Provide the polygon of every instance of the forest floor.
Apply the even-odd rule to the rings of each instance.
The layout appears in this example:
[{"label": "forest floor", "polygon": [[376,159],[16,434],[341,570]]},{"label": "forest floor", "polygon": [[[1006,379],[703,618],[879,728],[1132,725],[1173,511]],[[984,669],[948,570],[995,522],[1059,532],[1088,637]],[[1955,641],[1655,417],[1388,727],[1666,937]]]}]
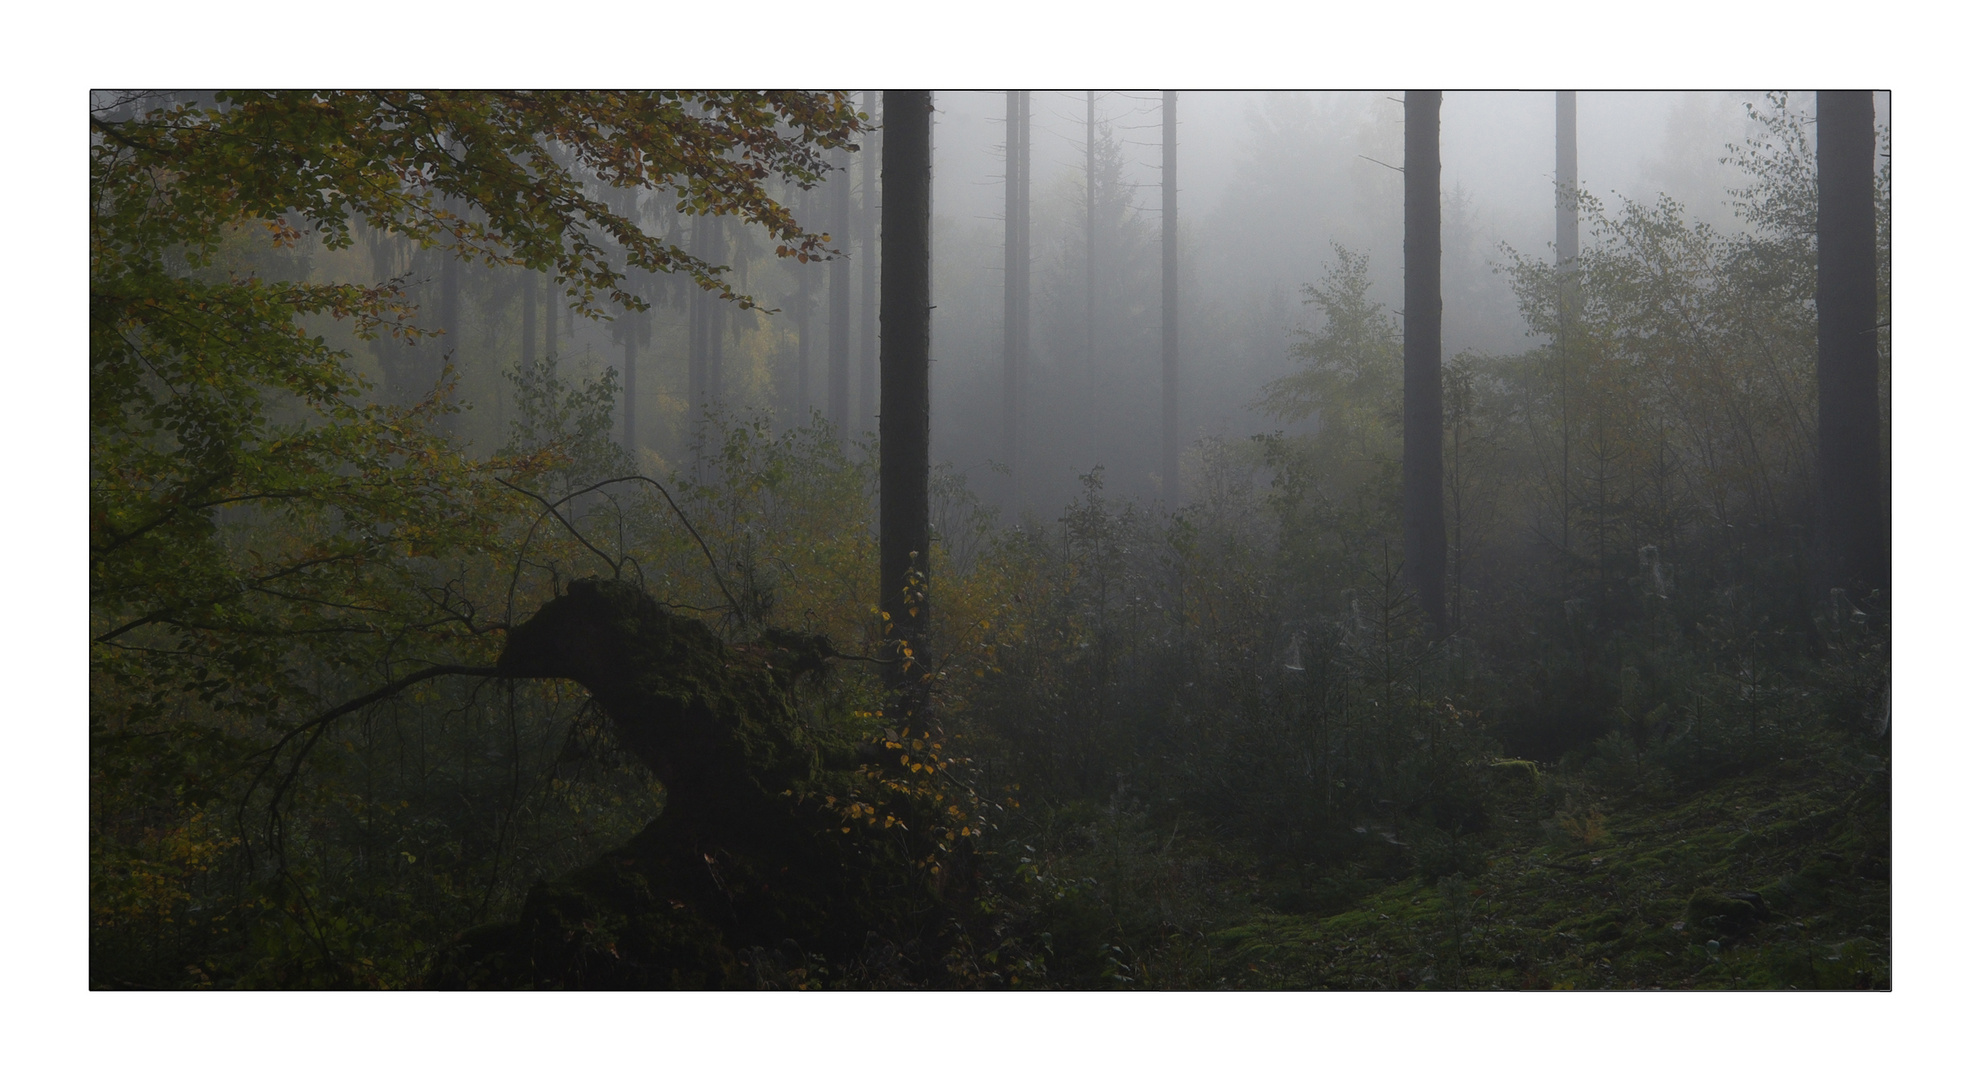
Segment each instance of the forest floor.
[{"label": "forest floor", "polygon": [[1764,988],[1889,989],[1891,982],[1889,771],[1833,752],[1774,763],[1698,790],[1581,800],[1578,814],[1548,810],[1559,799],[1536,795],[1478,849],[1471,874],[1369,881],[1260,871],[1250,875],[1217,926],[1174,932],[1141,969],[1138,985],[1238,989],[1617,989]]}]

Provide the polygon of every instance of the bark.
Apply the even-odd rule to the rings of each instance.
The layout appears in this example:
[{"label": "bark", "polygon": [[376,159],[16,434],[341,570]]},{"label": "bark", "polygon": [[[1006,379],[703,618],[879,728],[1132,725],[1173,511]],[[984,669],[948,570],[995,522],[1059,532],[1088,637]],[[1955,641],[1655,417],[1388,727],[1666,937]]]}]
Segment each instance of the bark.
[{"label": "bark", "polygon": [[798,277],[798,408],[792,411],[790,421],[795,427],[812,423],[812,305],[814,305],[812,281],[812,264],[799,264],[795,272]]},{"label": "bark", "polygon": [[[448,365],[460,361],[461,355],[462,323],[460,317],[461,280],[463,271],[461,260],[443,252],[443,262],[440,281],[439,328],[443,333],[438,342],[438,356],[433,376],[437,379],[443,376]],[[450,431],[457,430],[458,414],[444,416],[443,429]]]},{"label": "bark", "polygon": [[[1571,326],[1578,314],[1579,292],[1576,278],[1578,262],[1578,184],[1577,96],[1575,91],[1556,91],[1556,183],[1555,194],[1557,314],[1558,322],[1554,343],[1561,362],[1560,405],[1561,411],[1561,524],[1560,541],[1564,576],[1572,573],[1571,551],[1573,546],[1571,478],[1571,450],[1572,438],[1569,409],[1568,349]],[[1564,578],[1564,592],[1569,588]]]},{"label": "bark", "polygon": [[624,423],[623,442],[626,449],[636,463],[638,458],[636,411],[638,396],[637,367],[638,327],[633,322],[643,316],[627,314],[621,317],[629,323],[624,329],[623,350],[624,378]]},{"label": "bark", "polygon": [[1889,475],[1882,462],[1877,336],[1874,107],[1871,91],[1821,91],[1817,96],[1818,246],[1818,482],[1831,583],[1855,590],[1889,589],[1891,558]]},{"label": "bark", "polygon": [[942,857],[945,867],[929,875],[924,837],[944,813],[944,803],[924,796],[886,798],[882,808],[908,828],[847,827],[846,799],[888,767],[872,761],[857,772],[859,743],[802,720],[794,705],[797,686],[835,654],[827,640],[773,629],[751,645],[727,646],[697,620],[675,615],[644,592],[624,582],[583,578],[512,632],[494,673],[506,678],[566,678],[582,685],[611,722],[615,740],[667,786],[665,810],[632,840],[566,876],[532,887],[516,921],[472,930],[441,952],[426,981],[440,988],[693,989],[789,986],[796,968],[809,968],[843,985],[912,986],[948,981],[943,962],[974,917],[968,863],[961,855]]},{"label": "bark", "polygon": [[[877,353],[878,339],[877,290],[879,188],[878,178],[880,133],[876,130],[865,135],[861,151],[862,189],[859,233],[861,248],[861,310],[857,332],[860,342],[858,409],[858,429],[875,418],[877,410]],[[878,114],[874,91],[865,91],[862,109],[870,118]]]},{"label": "bark", "polygon": [[1437,637],[1444,636],[1446,538],[1443,508],[1442,449],[1443,413],[1441,377],[1440,186],[1439,118],[1441,91],[1410,91],[1405,94],[1404,211],[1404,403],[1403,497],[1404,573]]},{"label": "bark", "polygon": [[1561,274],[1561,310],[1564,322],[1576,306],[1577,293],[1572,278],[1578,259],[1578,191],[1577,96],[1575,91],[1556,91],[1556,235],[1557,267]]},{"label": "bark", "polygon": [[[718,296],[703,292],[705,309],[704,322],[705,356],[704,389],[707,408],[720,410],[725,398],[724,375],[724,339],[735,314],[729,304]],[[725,218],[711,217],[704,220],[709,224],[710,242],[708,257],[720,265],[726,265],[728,254],[728,232]]]},{"label": "bark", "polygon": [[521,344],[517,360],[519,369],[531,363],[536,359],[535,350],[538,339],[536,333],[537,297],[537,284],[538,272],[524,268],[522,275],[520,306],[522,310]]},{"label": "bark", "polygon": [[1096,234],[1096,93],[1088,90],[1086,117],[1085,229],[1084,246],[1084,358],[1088,388],[1086,420],[1089,431],[1097,420],[1097,375],[1095,367]]},{"label": "bark", "polygon": [[882,208],[880,450],[880,603],[906,653],[904,662],[888,666],[897,706],[905,715],[920,713],[928,612],[930,256],[932,105],[929,91],[886,91],[884,109],[887,127],[882,166],[888,197]]},{"label": "bark", "polygon": [[561,291],[557,281],[553,275],[546,278],[544,313],[545,330],[544,343],[544,354],[546,358],[554,358],[558,351],[558,339],[557,316]]},{"label": "bark", "polygon": [[829,263],[829,292],[828,418],[842,442],[849,437],[850,405],[851,242],[850,201],[852,179],[849,154],[841,149],[834,152],[834,171],[828,189],[831,202],[828,230],[838,254]]},{"label": "bark", "polygon": [[[688,320],[687,393],[687,430],[690,434],[698,429],[702,411],[706,404],[706,358],[708,347],[708,305],[705,291],[697,287],[690,287],[686,301]],[[708,217],[695,218],[690,239],[690,252],[698,257],[708,259]]]},{"label": "bark", "polygon": [[801,675],[821,669],[832,648],[822,639],[773,631],[751,646],[727,647],[699,621],[672,614],[642,591],[622,582],[582,579],[512,632],[496,669],[503,678],[565,678],[583,685],[611,721],[615,740],[667,786],[664,812],[630,842],[567,876],[532,887],[517,922],[470,931],[439,957],[430,982],[443,987],[634,988],[752,987],[764,957],[798,940],[790,966],[801,966],[808,951],[853,957],[869,928],[886,925],[886,913],[873,905],[874,874],[891,868],[813,796],[830,764],[844,770],[855,759],[851,745],[823,743],[798,719],[791,692]]},{"label": "bark", "polygon": [[[797,322],[797,349],[796,406],[791,420],[794,426],[808,426],[814,402],[811,381],[811,366],[813,347],[814,268],[809,262],[796,264],[794,270],[797,280],[796,318]],[[808,211],[811,203],[810,193],[804,192],[798,196],[801,205]]]},{"label": "bark", "polygon": [[1179,331],[1177,233],[1177,103],[1176,91],[1165,91],[1163,99],[1163,130],[1162,305],[1162,380],[1163,402],[1162,432],[1163,496],[1165,504],[1173,511],[1180,503],[1179,438]]}]

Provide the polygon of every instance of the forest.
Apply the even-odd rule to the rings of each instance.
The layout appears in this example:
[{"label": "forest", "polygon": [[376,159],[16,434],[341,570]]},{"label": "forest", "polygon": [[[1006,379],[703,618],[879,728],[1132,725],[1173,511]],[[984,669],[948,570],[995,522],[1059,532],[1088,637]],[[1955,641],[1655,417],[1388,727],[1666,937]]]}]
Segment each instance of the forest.
[{"label": "forest", "polygon": [[89,95],[88,977],[91,989],[1889,989],[1892,985],[1891,96],[1885,92],[1668,93],[1041,91],[95,91]]}]

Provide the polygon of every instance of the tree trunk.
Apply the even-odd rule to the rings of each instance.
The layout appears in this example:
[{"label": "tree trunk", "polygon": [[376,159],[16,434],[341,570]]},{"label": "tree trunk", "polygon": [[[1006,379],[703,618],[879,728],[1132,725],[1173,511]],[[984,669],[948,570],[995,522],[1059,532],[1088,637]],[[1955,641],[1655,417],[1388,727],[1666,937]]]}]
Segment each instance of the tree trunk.
[{"label": "tree trunk", "polygon": [[561,291],[553,271],[546,278],[544,314],[545,318],[544,354],[546,358],[554,358],[558,351],[558,341],[557,316]]},{"label": "tree trunk", "polygon": [[1407,91],[1405,96],[1404,205],[1404,388],[1403,513],[1405,574],[1437,638],[1445,634],[1445,576],[1446,542],[1443,506],[1442,458],[1440,173],[1439,126],[1441,91]]},{"label": "tree trunk", "polygon": [[[931,843],[954,805],[900,783],[859,796],[900,825],[885,829],[846,815],[847,796],[870,781],[857,740],[802,720],[793,702],[800,678],[823,672],[834,650],[825,638],[769,629],[754,643],[725,645],[702,622],[676,614],[628,582],[580,578],[510,633],[495,671],[504,679],[568,679],[584,687],[611,725],[614,741],[666,787],[664,811],[635,837],[567,875],[532,886],[515,922],[476,928],[439,951],[425,982],[439,988],[691,989],[790,987],[793,973],[821,954],[836,982],[881,987],[954,984],[945,960],[962,935],[986,931],[975,919],[967,841],[944,854]],[[869,760],[867,767],[908,778],[907,769]]]},{"label": "tree trunk", "polygon": [[1572,439],[1569,409],[1569,336],[1579,308],[1578,267],[1578,190],[1577,100],[1576,91],[1556,91],[1556,178],[1555,193],[1557,316],[1555,344],[1561,366],[1559,403],[1561,411],[1561,557],[1564,596],[1571,588],[1572,512],[1570,460]]},{"label": "tree trunk", "polygon": [[522,310],[521,343],[517,360],[520,371],[536,359],[535,353],[537,342],[537,284],[538,272],[525,268],[522,272],[521,295],[520,305]]},{"label": "tree trunk", "polygon": [[[706,357],[708,349],[708,303],[706,291],[695,285],[689,284],[686,303],[688,320],[687,397],[686,434],[691,444],[694,432],[698,431],[702,412],[706,404]],[[693,220],[689,251],[694,255],[705,260],[709,258],[708,216],[701,216]]]},{"label": "tree trunk", "polygon": [[849,153],[844,150],[834,151],[834,170],[828,188],[831,206],[828,230],[834,247],[839,252],[829,264],[829,305],[828,418],[842,443],[849,438],[850,404],[851,252],[850,201],[852,178]]},{"label": "tree trunk", "polygon": [[565,678],[583,685],[611,723],[615,741],[667,788],[665,811],[632,840],[566,876],[532,887],[516,923],[472,930],[440,954],[429,979],[440,987],[703,988],[760,986],[803,961],[783,944],[789,938],[850,961],[869,928],[887,929],[886,914],[867,899],[877,884],[904,879],[816,798],[826,768],[850,768],[857,752],[847,744],[821,743],[790,704],[797,677],[820,669],[832,650],[824,639],[771,630],[753,645],[727,646],[697,620],[673,614],[642,591],[623,582],[581,578],[510,634],[497,668],[503,678]]},{"label": "tree trunk", "polygon": [[1175,91],[1165,91],[1163,98],[1163,128],[1162,307],[1162,379],[1163,401],[1162,431],[1163,497],[1165,505],[1172,511],[1180,505],[1179,337],[1177,230],[1177,97]]},{"label": "tree trunk", "polygon": [[1578,258],[1578,199],[1577,96],[1575,91],[1556,91],[1556,234],[1557,268],[1560,274],[1561,315],[1564,323],[1575,311],[1578,291],[1572,278]]},{"label": "tree trunk", "polygon": [[[434,373],[436,379],[444,374],[448,365],[458,363],[461,358],[462,324],[460,316],[461,279],[463,271],[462,261],[443,251],[444,260],[441,275],[439,322],[443,335],[439,340],[439,362]],[[458,414],[448,414],[442,421],[444,429],[450,431],[456,430],[459,418]],[[453,395],[458,399],[458,382]]]},{"label": "tree trunk", "polygon": [[887,128],[881,168],[888,195],[882,209],[880,396],[880,605],[904,651],[904,661],[887,667],[899,717],[920,722],[925,693],[925,632],[928,620],[930,272],[932,107],[930,91],[886,91],[884,109]]},{"label": "tree trunk", "polygon": [[[797,279],[797,373],[796,406],[793,411],[792,424],[800,427],[809,425],[813,403],[811,380],[811,364],[813,349],[814,267],[810,262],[795,264],[793,271]],[[808,212],[812,201],[808,192],[801,192],[798,199]]]},{"label": "tree trunk", "polygon": [[637,426],[635,412],[638,399],[636,357],[639,333],[634,321],[645,316],[628,313],[619,317],[629,323],[624,329],[623,351],[624,373],[624,446],[636,464],[638,460]]},{"label": "tree trunk", "polygon": [[1877,336],[1874,103],[1871,91],[1820,91],[1817,96],[1818,248],[1818,482],[1831,582],[1856,591],[1889,588],[1891,559],[1889,475],[1882,465]]},{"label": "tree trunk", "polygon": [[[878,340],[877,289],[879,189],[879,131],[865,135],[861,152],[862,176],[861,218],[859,230],[861,249],[861,310],[857,333],[860,341],[858,408],[857,427],[863,432],[865,423],[874,419],[877,411],[877,352]],[[870,117],[877,114],[876,91],[865,91],[862,110]]]},{"label": "tree trunk", "polygon": [[1030,99],[1029,91],[1008,91],[1005,185],[1005,251],[1004,282],[1003,459],[1009,471],[1005,487],[1004,509],[1007,520],[1015,521],[1020,517],[1019,500],[1021,491],[1019,457],[1022,422],[1025,360],[1028,352],[1029,232],[1028,211]]},{"label": "tree trunk", "polygon": [[[724,339],[733,318],[733,308],[718,295],[704,292],[705,312],[705,383],[706,407],[720,411],[725,398],[724,377]],[[728,257],[728,232],[725,219],[719,216],[705,219],[710,225],[710,248],[707,258],[719,265],[726,265]]]},{"label": "tree trunk", "polygon": [[1090,437],[1097,425],[1097,379],[1095,349],[1096,271],[1096,92],[1089,90],[1087,94],[1086,127],[1085,224],[1084,251],[1084,360],[1088,389],[1084,422]]}]

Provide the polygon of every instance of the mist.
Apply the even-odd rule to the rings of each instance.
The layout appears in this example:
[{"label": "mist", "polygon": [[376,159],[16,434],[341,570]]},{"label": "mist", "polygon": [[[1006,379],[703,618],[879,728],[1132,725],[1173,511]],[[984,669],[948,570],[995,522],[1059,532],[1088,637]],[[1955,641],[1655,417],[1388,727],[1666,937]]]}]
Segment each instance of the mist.
[{"label": "mist", "polygon": [[89,983],[93,988],[780,989],[1888,989],[1891,985],[1895,716],[1892,569],[1892,119],[1888,92],[513,91],[93,91],[89,119]]}]

